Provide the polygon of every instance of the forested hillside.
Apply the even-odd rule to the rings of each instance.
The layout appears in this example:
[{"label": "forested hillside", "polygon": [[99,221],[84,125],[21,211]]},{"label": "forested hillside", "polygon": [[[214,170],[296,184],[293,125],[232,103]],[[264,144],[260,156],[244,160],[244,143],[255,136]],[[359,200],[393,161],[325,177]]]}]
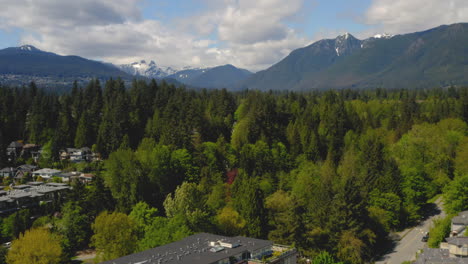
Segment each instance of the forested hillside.
[{"label": "forested hillside", "polygon": [[265,70],[257,72],[246,80],[240,87],[266,91],[271,90],[279,90],[306,91],[314,89],[370,88],[374,87],[391,88],[411,88],[446,87],[452,85],[468,85],[468,79],[466,74],[468,67],[466,60],[468,49],[466,44],[468,40],[468,22],[449,25],[444,25],[424,31],[393,36],[380,36],[359,40],[348,34],[339,36],[335,39],[326,39],[320,40],[306,47],[295,50],[282,60]]},{"label": "forested hillside", "polygon": [[[372,261],[384,249],[389,232],[417,223],[424,214],[428,200],[442,193],[449,213],[468,209],[466,188],[468,183],[468,87],[452,87],[445,89],[395,90],[346,90],[306,93],[249,91],[234,93],[223,90],[188,90],[163,83],[136,81],[127,89],[121,80],[111,80],[105,83],[92,81],[85,87],[74,86],[70,94],[59,95],[46,93],[32,84],[26,88],[0,87],[0,165],[7,166],[4,149],[13,140],[19,139],[48,146],[53,156],[39,161],[61,169],[68,164],[58,162],[58,150],[65,147],[90,147],[102,154],[103,161],[88,165],[87,169],[97,174],[96,180],[89,186],[76,185],[71,193],[72,200],[63,206],[61,215],[43,221],[56,223],[51,231],[61,235],[63,248],[68,254],[89,244],[97,249],[101,260],[110,259],[170,242],[196,232],[208,232],[270,239],[277,243],[295,245],[303,256],[311,258],[326,250],[338,261],[355,264]],[[9,234],[12,239],[19,234],[2,232],[2,238]],[[21,227],[23,231],[30,227],[30,223]]]}]

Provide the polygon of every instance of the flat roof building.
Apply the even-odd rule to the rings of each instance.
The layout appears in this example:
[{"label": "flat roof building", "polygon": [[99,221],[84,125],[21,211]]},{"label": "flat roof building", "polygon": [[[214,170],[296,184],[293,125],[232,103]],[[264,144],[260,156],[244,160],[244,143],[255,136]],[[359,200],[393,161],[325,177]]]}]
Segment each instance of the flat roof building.
[{"label": "flat roof building", "polygon": [[42,202],[50,202],[57,199],[61,197],[63,193],[67,192],[70,188],[70,186],[58,184],[39,185],[35,183],[30,183],[27,185],[19,185],[13,186],[12,190],[6,191],[1,191],[0,196],[0,215],[5,215],[24,208],[33,208],[38,206]]},{"label": "flat roof building", "polygon": [[[284,246],[274,245],[272,241],[239,236],[233,237],[229,237],[205,233],[199,233],[175,242],[151,249],[109,261],[102,262],[106,264],[135,264],[139,263],[152,264],[215,264],[246,263],[264,263],[287,264],[296,264],[296,249]],[[273,256],[273,251],[280,252]]]}]

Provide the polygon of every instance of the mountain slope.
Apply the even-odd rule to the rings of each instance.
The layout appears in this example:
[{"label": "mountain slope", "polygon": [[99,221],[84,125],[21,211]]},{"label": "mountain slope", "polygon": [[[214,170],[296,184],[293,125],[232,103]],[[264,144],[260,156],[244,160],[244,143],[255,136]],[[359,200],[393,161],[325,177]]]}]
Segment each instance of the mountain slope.
[{"label": "mountain slope", "polygon": [[96,61],[90,60],[77,56],[62,56],[52,53],[42,51],[29,45],[18,47],[13,47],[0,50],[0,74],[7,75],[21,75],[36,76],[59,77],[91,77],[102,78],[117,77],[130,78],[131,76],[112,66]]},{"label": "mountain slope", "polygon": [[427,31],[395,36],[380,36],[363,40],[359,40],[348,34],[332,39],[318,41],[309,46],[294,51],[281,61],[268,69],[254,74],[242,84],[241,88],[264,90],[277,89],[298,90],[359,87],[364,88],[378,87],[393,88],[412,88],[442,86],[453,84],[468,84],[468,44],[468,23],[461,23],[448,26],[441,26]]},{"label": "mountain slope", "polygon": [[219,66],[211,68],[199,69],[189,69],[180,71],[174,74],[167,77],[168,78],[173,78],[185,84],[196,87],[205,88],[230,88],[234,87],[237,83],[243,81],[251,75],[252,73],[244,69],[237,68],[232,65],[228,64],[227,65]]},{"label": "mountain slope", "polygon": [[211,68],[186,68],[184,69],[176,72],[176,73],[166,76],[167,79],[173,79],[185,84],[189,85],[192,81],[210,69]]},{"label": "mountain slope", "polygon": [[207,88],[230,88],[239,82],[244,80],[253,73],[246,70],[237,68],[232,65],[228,64],[229,65],[218,66],[210,69],[206,71],[200,75],[196,77],[191,80],[191,85],[193,86]]}]

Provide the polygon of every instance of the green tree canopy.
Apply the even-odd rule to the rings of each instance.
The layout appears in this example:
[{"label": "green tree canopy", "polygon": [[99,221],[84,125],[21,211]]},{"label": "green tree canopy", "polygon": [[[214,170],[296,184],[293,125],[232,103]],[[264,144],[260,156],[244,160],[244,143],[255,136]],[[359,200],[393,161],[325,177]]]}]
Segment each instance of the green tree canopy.
[{"label": "green tree canopy", "polygon": [[52,235],[47,229],[41,228],[31,229],[20,235],[18,239],[13,241],[7,256],[7,263],[12,264],[22,264],[26,263],[37,264],[53,264],[60,263],[62,259],[62,250],[59,237]]},{"label": "green tree canopy", "polygon": [[94,233],[92,237],[92,245],[97,249],[97,261],[104,261],[113,259],[133,253],[137,245],[136,224],[131,218],[124,214],[117,212],[109,213],[105,211],[98,216],[92,226]]}]

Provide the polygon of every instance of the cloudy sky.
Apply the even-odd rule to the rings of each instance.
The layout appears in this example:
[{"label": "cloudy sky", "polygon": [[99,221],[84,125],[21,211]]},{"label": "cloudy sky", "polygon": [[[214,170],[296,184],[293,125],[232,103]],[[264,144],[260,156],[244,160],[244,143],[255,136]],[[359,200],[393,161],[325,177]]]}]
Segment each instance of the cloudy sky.
[{"label": "cloudy sky", "polygon": [[468,21],[468,0],[462,0],[78,0],[0,0],[0,48],[30,44],[44,50],[64,55],[71,54],[118,64],[129,63],[143,59],[156,61],[158,65],[175,67],[194,66],[199,67],[229,64],[255,71],[266,68],[280,60],[294,49],[302,47],[322,38],[333,38],[347,31],[361,39],[380,33],[398,34],[423,30],[440,25]]}]

